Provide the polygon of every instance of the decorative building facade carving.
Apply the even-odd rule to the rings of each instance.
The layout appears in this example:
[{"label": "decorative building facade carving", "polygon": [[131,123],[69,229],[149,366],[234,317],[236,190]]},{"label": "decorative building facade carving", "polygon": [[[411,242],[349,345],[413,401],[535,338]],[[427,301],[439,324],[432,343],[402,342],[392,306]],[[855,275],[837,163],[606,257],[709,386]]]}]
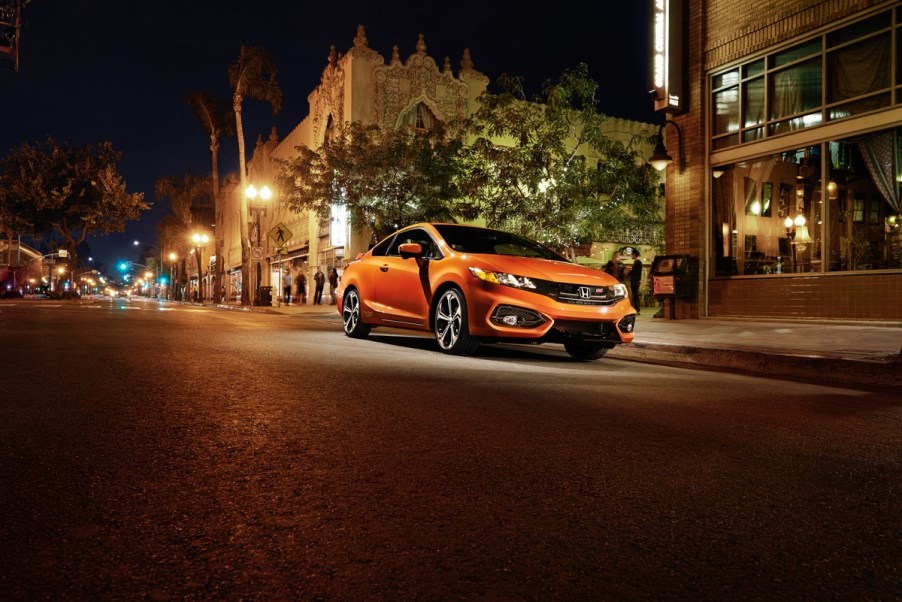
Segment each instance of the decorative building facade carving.
[{"label": "decorative building facade carving", "polygon": [[320,85],[318,88],[311,106],[311,115],[313,119],[313,139],[317,145],[324,140],[330,117],[334,123],[344,123],[344,99],[345,71],[342,66],[341,55],[337,55],[333,44],[329,57],[329,62],[321,77]]},{"label": "decorative building facade carving", "polygon": [[445,123],[453,118],[462,117],[466,114],[469,88],[466,84],[456,79],[448,68],[441,72],[434,59],[426,54],[426,46],[421,33],[416,47],[417,51],[402,63],[398,57],[396,46],[390,64],[376,67],[373,111],[377,122],[382,128],[393,128],[398,126],[402,115],[421,101],[430,108],[437,119]]}]

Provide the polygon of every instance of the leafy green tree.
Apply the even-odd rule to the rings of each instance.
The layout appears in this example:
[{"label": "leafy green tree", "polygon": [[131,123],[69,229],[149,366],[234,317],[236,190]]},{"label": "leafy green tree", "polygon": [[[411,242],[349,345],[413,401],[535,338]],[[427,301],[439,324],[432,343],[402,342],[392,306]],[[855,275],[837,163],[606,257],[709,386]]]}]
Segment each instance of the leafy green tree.
[{"label": "leafy green tree", "polygon": [[185,101],[195,114],[204,131],[209,137],[212,162],[212,190],[216,228],[214,233],[216,262],[213,285],[215,291],[220,290],[224,272],[224,240],[221,215],[223,202],[220,196],[218,161],[218,155],[221,137],[230,135],[234,135],[236,123],[234,117],[232,107],[227,100],[216,98],[212,93],[204,91],[190,93],[185,97]]},{"label": "leafy green tree", "polygon": [[4,185],[2,179],[0,179],[0,233],[5,236],[8,242],[7,247],[8,253],[5,261],[7,265],[14,265],[14,247],[12,243],[17,234],[23,233],[29,231],[29,226],[16,212],[12,199],[8,194],[7,189]]},{"label": "leafy green tree", "polygon": [[71,146],[48,138],[44,143],[32,144],[25,143],[12,151],[0,161],[0,201],[5,222],[18,229],[22,234],[34,237],[57,235],[63,240],[60,246],[68,251],[68,268],[70,272],[78,263],[77,247],[88,237],[124,231],[125,222],[139,218],[142,211],[150,208],[151,204],[144,201],[142,193],[127,193],[124,180],[116,168],[121,156],[108,141],[97,145]]},{"label": "leafy green tree", "polygon": [[640,154],[635,139],[627,145],[605,134],[606,116],[597,111],[597,84],[589,78],[587,65],[582,64],[564,72],[557,83],[546,82],[538,96],[527,102],[519,78],[499,77],[500,93],[484,93],[480,98],[480,107],[469,123],[470,151],[466,177],[461,182],[470,202],[461,206],[464,218],[485,220],[489,226],[514,230],[562,250],[587,241],[603,239],[603,235],[626,225],[632,220],[658,218],[660,210],[657,175]]},{"label": "leafy green tree", "polygon": [[347,207],[352,225],[369,230],[374,240],[379,240],[399,227],[419,221],[453,221],[460,195],[459,180],[463,167],[464,144],[462,130],[437,124],[432,130],[423,131],[406,128],[383,130],[376,126],[355,122],[342,125],[317,149],[297,148],[298,154],[290,159],[281,161],[277,182],[283,202],[294,211],[310,211],[322,219],[328,219],[333,205],[343,205]]},{"label": "leafy green tree", "polygon": [[239,153],[240,187],[239,198],[240,208],[239,213],[242,250],[242,306],[251,304],[250,291],[250,234],[248,220],[248,203],[244,192],[247,187],[247,180],[242,115],[242,102],[246,97],[264,101],[270,104],[274,114],[280,112],[282,101],[282,92],[276,80],[277,70],[273,57],[263,48],[242,45],[238,59],[230,66],[228,73],[229,81],[233,91],[233,108],[235,116]]}]

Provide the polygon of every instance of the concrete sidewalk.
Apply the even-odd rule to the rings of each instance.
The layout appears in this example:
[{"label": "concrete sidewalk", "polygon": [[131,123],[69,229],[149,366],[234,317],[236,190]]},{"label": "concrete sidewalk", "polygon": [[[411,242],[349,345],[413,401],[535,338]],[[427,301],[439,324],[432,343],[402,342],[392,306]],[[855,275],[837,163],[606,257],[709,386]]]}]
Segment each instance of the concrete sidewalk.
[{"label": "concrete sidewalk", "polygon": [[[876,322],[738,319],[713,319],[670,320],[652,317],[654,307],[650,308],[637,319],[635,341],[630,344],[617,346],[607,357],[642,362],[722,370],[817,382],[845,383],[879,387],[897,387],[902,391],[902,322]],[[335,305],[312,305],[282,304],[278,307],[256,308],[252,310],[289,315],[315,315],[340,319]]]},{"label": "concrete sidewalk", "polygon": [[642,315],[637,322],[635,339],[632,344],[619,346],[610,352],[609,357],[654,363],[685,365],[817,382],[845,383],[879,387],[897,387],[902,392],[902,322],[875,322],[739,319],[717,319],[669,320]]}]

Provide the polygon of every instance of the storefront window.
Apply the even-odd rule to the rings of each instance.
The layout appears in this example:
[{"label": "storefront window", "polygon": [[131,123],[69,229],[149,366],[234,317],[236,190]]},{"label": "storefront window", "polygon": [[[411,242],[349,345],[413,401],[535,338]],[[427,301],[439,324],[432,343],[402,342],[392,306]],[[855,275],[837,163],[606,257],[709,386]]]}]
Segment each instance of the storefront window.
[{"label": "storefront window", "polygon": [[899,189],[900,167],[900,129],[884,131],[829,143],[827,196],[828,210],[827,244],[829,261],[828,271],[847,271],[902,268],[902,217],[900,213]]},{"label": "storefront window", "polygon": [[[891,107],[902,102],[902,41],[902,24],[892,22],[901,18],[899,12],[886,11],[877,15],[845,26],[800,43],[712,75],[713,121],[711,131],[712,147],[715,151],[773,136],[822,125],[829,121],[836,121]],[[893,69],[897,95],[893,95]]]},{"label": "storefront window", "polygon": [[750,127],[763,123],[765,119],[765,98],[764,77],[759,77],[743,84],[743,127]]},{"label": "storefront window", "polygon": [[714,106],[715,110],[714,127],[716,133],[720,134],[738,131],[739,127],[739,90],[738,86],[732,86],[715,93],[714,98]]},{"label": "storefront window", "polygon": [[714,172],[720,176],[713,179],[714,261],[717,276],[763,275],[819,271],[821,211],[816,198],[816,190],[820,175],[819,147],[812,147],[719,168]]},{"label": "storefront window", "polygon": [[[809,112],[821,106],[822,98],[821,62],[820,57],[771,74],[769,78],[770,86],[770,119],[775,120],[805,112]],[[772,125],[772,133],[777,134],[818,124],[821,120],[819,113],[810,113],[808,115],[780,121]]]},{"label": "storefront window", "polygon": [[716,276],[752,276],[902,268],[902,212],[900,208],[900,160],[902,156],[900,130],[892,129],[784,152],[766,157],[715,168],[712,172],[712,262]]}]

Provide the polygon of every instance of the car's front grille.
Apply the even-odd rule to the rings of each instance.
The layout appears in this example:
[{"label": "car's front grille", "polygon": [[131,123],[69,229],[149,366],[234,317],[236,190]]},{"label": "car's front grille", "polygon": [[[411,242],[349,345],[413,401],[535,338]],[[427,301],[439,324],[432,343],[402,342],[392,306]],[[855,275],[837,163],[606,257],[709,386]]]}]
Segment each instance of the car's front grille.
[{"label": "car's front grille", "polygon": [[614,324],[609,322],[567,320],[558,320],[553,324],[553,329],[566,336],[575,336],[583,338],[619,341],[620,337]]},{"label": "car's front grille", "polygon": [[622,299],[622,295],[618,295],[613,286],[584,285],[546,281],[534,281],[537,287],[536,291],[564,303],[584,305],[611,305]]}]

